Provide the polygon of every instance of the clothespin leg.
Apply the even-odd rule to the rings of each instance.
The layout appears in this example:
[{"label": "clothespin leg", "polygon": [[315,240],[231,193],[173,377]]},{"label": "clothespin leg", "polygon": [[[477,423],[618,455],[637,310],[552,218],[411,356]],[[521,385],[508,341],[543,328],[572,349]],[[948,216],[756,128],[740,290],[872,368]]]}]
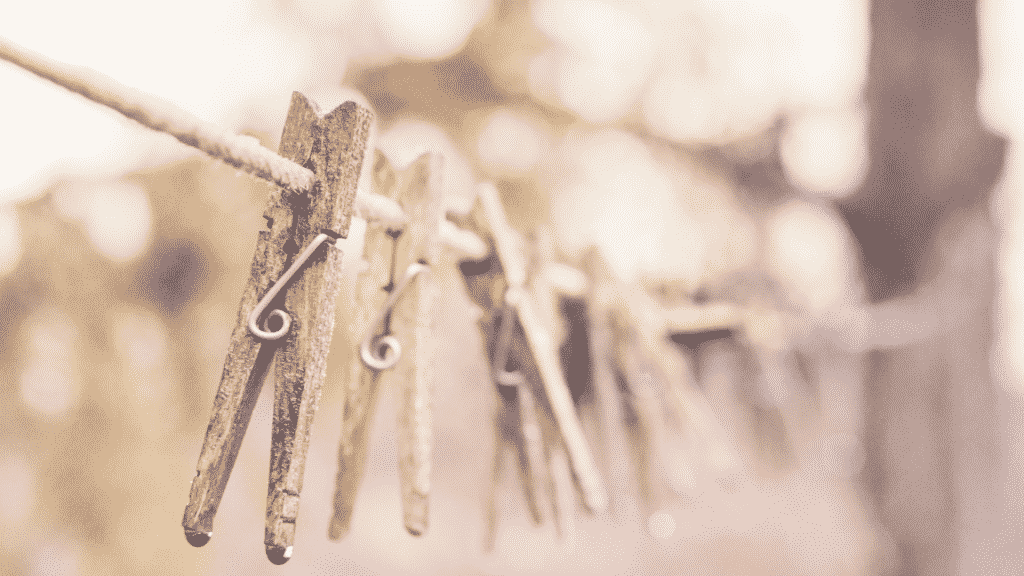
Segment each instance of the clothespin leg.
[{"label": "clothespin leg", "polygon": [[[360,357],[360,348],[367,331],[379,329],[370,325],[387,300],[388,293],[384,288],[392,283],[394,244],[394,236],[382,227],[368,227],[364,240],[364,253],[365,267],[359,274],[356,282],[355,303],[350,316],[346,345],[351,353],[344,379],[342,424],[338,453],[338,470],[333,501],[333,510],[327,536],[334,541],[342,538],[348,533],[358,489],[364,475],[369,434],[368,427],[372,421],[380,388],[380,372],[365,365]],[[378,150],[375,154],[373,173],[374,191],[383,197],[393,199],[395,174],[385,156]]]},{"label": "clothespin leg", "polygon": [[562,466],[566,465],[567,459],[564,448],[559,442],[557,434],[550,434],[544,444],[545,463],[547,462],[544,484],[551,508],[551,516],[557,538],[561,538],[566,531],[564,527],[568,525],[567,517],[570,511],[565,494],[559,489],[556,477],[556,458],[560,458]]},{"label": "clothespin leg", "polygon": [[504,467],[505,451],[505,446],[509,442],[502,429],[502,408],[498,407],[495,416],[495,434],[494,449],[491,470],[491,474],[485,500],[484,551],[492,552],[496,543],[498,518],[498,509],[497,496],[501,483],[502,472]]},{"label": "clothespin leg", "polygon": [[402,338],[402,354],[394,368],[383,376],[387,381],[394,382],[398,390],[398,428],[397,441],[404,524],[408,532],[415,536],[422,535],[428,529],[433,440],[432,392],[435,374],[434,359],[437,345],[436,321],[439,293],[435,268],[439,261],[439,229],[444,216],[441,180],[441,156],[430,153],[420,156],[400,174],[398,190],[398,202],[409,217],[408,224],[395,241],[396,290],[403,290],[392,311],[392,327]]},{"label": "clothespin leg", "polygon": [[[264,375],[278,344],[264,342],[250,332],[247,325],[249,315],[272,284],[285,271],[286,261],[278,257],[291,235],[291,216],[282,199],[280,191],[275,191],[265,213],[269,229],[259,232],[250,277],[242,296],[236,326],[232,333],[228,353],[197,468],[197,473],[191,484],[189,500],[182,523],[187,540],[196,547],[206,544],[212,535],[212,523],[223,494],[263,381]],[[279,152],[290,160],[303,163],[309,155],[312,144],[311,130],[316,118],[315,108],[297,92],[293,97],[285,125]]]},{"label": "clothespin leg", "polygon": [[528,509],[535,525],[539,525],[543,519],[539,504],[539,491],[544,482],[545,466],[543,439],[537,414],[536,398],[530,389],[530,384],[520,370],[508,370],[508,361],[516,325],[513,309],[508,305],[501,309],[500,314],[495,314],[492,322],[483,323],[483,333],[492,335],[489,356],[492,360],[492,374],[499,398],[504,408],[505,424],[502,429],[509,440],[515,447],[519,463],[519,472]]},{"label": "clothespin leg", "polygon": [[[613,363],[613,344],[614,336],[609,325],[607,307],[593,294],[587,307],[590,331],[589,340],[591,351],[593,387],[606,455],[607,471],[606,476],[609,480],[611,494],[622,495],[629,491],[628,476],[630,447],[628,443],[628,438],[623,432],[625,420],[623,401],[623,393]],[[610,499],[609,505],[613,514],[617,514],[622,503],[615,499]]]},{"label": "clothespin leg", "polygon": [[363,371],[353,377],[358,383],[356,389],[347,391],[343,413],[342,435],[338,453],[338,469],[333,506],[333,511],[328,530],[328,537],[333,540],[341,539],[349,530],[357,492],[364,474],[369,433],[369,424],[372,420],[379,390],[377,372],[369,371]]},{"label": "clothespin leg", "polygon": [[[431,377],[419,375],[403,380],[399,393],[398,447],[400,480],[402,495],[404,523],[408,532],[416,537],[423,534],[428,526],[429,500],[433,437]],[[430,365],[414,365],[413,370],[421,373],[431,370]],[[415,350],[406,350],[414,359],[418,355]],[[421,345],[426,342],[422,339],[410,339]],[[422,289],[429,290],[433,288],[420,285]]]},{"label": "clothespin leg", "polygon": [[519,434],[521,441],[518,451],[521,471],[523,476],[525,497],[534,523],[538,525],[543,522],[543,518],[538,501],[538,491],[544,482],[545,474],[543,438],[537,414],[537,403],[528,383],[524,383],[516,387],[517,405],[520,424],[519,429]]},{"label": "clothespin leg", "polygon": [[[326,370],[326,360],[334,329],[335,305],[341,285],[341,251],[328,245],[293,282],[285,297],[285,307],[293,318],[291,328],[285,336],[275,366],[276,386],[265,536],[266,555],[275,564],[284,563],[291,557],[308,441]],[[308,207],[304,206],[305,218],[295,220],[294,239],[300,247],[306,247],[320,233],[343,235],[347,233],[371,121],[371,112],[352,102],[346,102],[317,121],[310,160],[318,183],[317,192],[307,199]]]},{"label": "clothespin leg", "polygon": [[681,377],[669,382],[668,399],[676,413],[683,419],[687,427],[696,434],[692,441],[699,446],[708,466],[721,478],[725,479],[742,472],[743,465],[738,452],[707,398],[696,387],[691,364],[684,360],[683,365],[684,369]]},{"label": "clothespin leg", "polygon": [[[542,490],[550,504],[551,516],[557,536],[561,538],[570,508],[566,495],[558,489],[554,458],[558,457],[568,460],[564,447],[564,438],[544,390],[537,364],[533,360],[523,332],[518,330],[510,340],[509,355],[520,369],[520,381],[516,386],[520,409],[526,407],[521,419],[525,441],[526,427],[530,429],[531,445],[524,444],[531,461],[532,480],[535,494],[539,496]],[[585,505],[586,496],[577,480],[575,487],[580,490]]]},{"label": "clothespin leg", "polygon": [[409,533],[415,536],[423,535],[429,524],[429,501],[433,444],[432,399],[433,359],[436,335],[432,323],[436,302],[437,288],[432,274],[421,274],[406,290],[393,312],[395,323],[413,329],[404,340],[402,356],[389,379],[397,382],[398,412],[397,442],[404,525]]},{"label": "clothespin leg", "polygon": [[182,522],[186,538],[193,546],[204,546],[212,536],[212,524],[261,389],[264,376],[273,354],[274,346],[267,346],[260,350],[260,345],[249,342],[242,334],[240,338],[233,337],[231,351],[214,404],[213,413],[207,431],[197,468],[197,473],[191,484],[189,499]]},{"label": "clothespin leg", "polygon": [[547,398],[564,442],[569,461],[583,496],[584,503],[592,512],[602,512],[607,508],[608,497],[592,454],[586,440],[556,353],[557,348],[537,316],[525,294],[513,297],[513,303],[541,378]]}]

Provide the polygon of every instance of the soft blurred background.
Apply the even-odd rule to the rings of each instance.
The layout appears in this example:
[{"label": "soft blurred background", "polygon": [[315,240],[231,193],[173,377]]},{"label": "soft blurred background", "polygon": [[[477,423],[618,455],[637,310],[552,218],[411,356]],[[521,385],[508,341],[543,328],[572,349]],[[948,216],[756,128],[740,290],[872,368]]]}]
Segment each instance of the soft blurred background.
[{"label": "soft blurred background", "polygon": [[[1011,0],[533,0],[252,0],[157,3],[43,0],[0,4],[0,35],[58,60],[91,67],[276,150],[292,90],[300,90],[327,109],[354,97],[375,109],[377,145],[401,164],[425,149],[445,153],[445,186],[452,209],[466,209],[478,181],[495,181],[514,227],[527,234],[549,229],[558,260],[577,265],[595,247],[616,278],[670,307],[681,302],[726,302],[781,319],[757,336],[732,329],[664,335],[727,432],[743,463],[743,475],[635,496],[639,473],[610,473],[613,509],[597,516],[571,505],[557,525],[532,526],[515,475],[506,473],[497,487],[498,529],[488,552],[485,522],[493,455],[494,394],[474,306],[453,262],[446,262],[435,406],[436,450],[430,532],[416,539],[402,529],[394,436],[394,401],[384,393],[373,424],[369,463],[349,536],[339,543],[327,539],[341,407],[339,361],[352,351],[336,336],[310,448],[294,559],[280,568],[265,560],[262,542],[273,382],[265,385],[207,547],[189,547],[179,526],[270,186],[0,61],[0,574],[882,574],[887,575],[1016,574],[1024,570],[1024,411],[1024,214],[1021,204],[1024,75],[1024,6]],[[349,279],[354,278],[366,223],[356,220],[344,246]],[[576,501],[556,460],[563,502]],[[352,307],[349,285],[338,314]]]}]

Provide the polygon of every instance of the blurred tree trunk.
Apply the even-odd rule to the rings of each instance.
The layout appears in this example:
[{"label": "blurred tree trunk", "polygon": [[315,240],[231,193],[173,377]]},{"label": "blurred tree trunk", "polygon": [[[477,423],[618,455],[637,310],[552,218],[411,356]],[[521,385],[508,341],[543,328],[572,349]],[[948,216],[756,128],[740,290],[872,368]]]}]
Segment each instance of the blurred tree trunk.
[{"label": "blurred tree trunk", "polygon": [[999,401],[989,366],[989,349],[992,341],[996,235],[988,213],[989,196],[1003,163],[1004,140],[984,130],[977,113],[976,96],[979,66],[976,2],[972,0],[872,0],[873,35],[866,100],[871,119],[869,128],[870,172],[862,189],[840,207],[860,244],[869,296],[873,302],[905,301],[919,318],[930,320],[933,329],[900,346],[870,352],[866,386],[866,464],[864,480],[887,534],[879,574],[935,576],[976,572],[968,558],[979,542],[993,508],[1000,440],[996,412]]}]

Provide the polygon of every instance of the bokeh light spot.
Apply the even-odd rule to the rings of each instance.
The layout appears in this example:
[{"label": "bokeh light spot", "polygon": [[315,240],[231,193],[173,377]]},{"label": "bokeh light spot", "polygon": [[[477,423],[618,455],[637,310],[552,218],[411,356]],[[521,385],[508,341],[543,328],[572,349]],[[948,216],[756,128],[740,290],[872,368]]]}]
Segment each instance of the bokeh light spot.
[{"label": "bokeh light spot", "polygon": [[666,512],[660,511],[651,515],[648,519],[647,526],[650,533],[657,538],[664,539],[670,538],[674,534],[676,527],[675,519]]}]

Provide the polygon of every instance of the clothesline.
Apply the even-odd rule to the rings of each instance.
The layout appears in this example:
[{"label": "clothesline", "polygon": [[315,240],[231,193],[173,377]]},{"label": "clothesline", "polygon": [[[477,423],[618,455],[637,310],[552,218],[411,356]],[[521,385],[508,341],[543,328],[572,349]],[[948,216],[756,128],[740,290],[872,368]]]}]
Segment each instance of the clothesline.
[{"label": "clothesline", "polygon": [[[75,66],[56,61],[0,37],[0,58],[111,109],[153,130],[169,134],[185,144],[198,149],[239,169],[295,193],[307,193],[314,185],[314,173],[260,145],[255,138],[234,134],[198,118],[171,102],[127,86],[108,76],[87,67]],[[400,206],[392,200],[375,194],[362,192],[356,196],[354,209],[357,215],[369,221],[376,221],[389,226],[399,227],[406,222],[406,217]]]}]

